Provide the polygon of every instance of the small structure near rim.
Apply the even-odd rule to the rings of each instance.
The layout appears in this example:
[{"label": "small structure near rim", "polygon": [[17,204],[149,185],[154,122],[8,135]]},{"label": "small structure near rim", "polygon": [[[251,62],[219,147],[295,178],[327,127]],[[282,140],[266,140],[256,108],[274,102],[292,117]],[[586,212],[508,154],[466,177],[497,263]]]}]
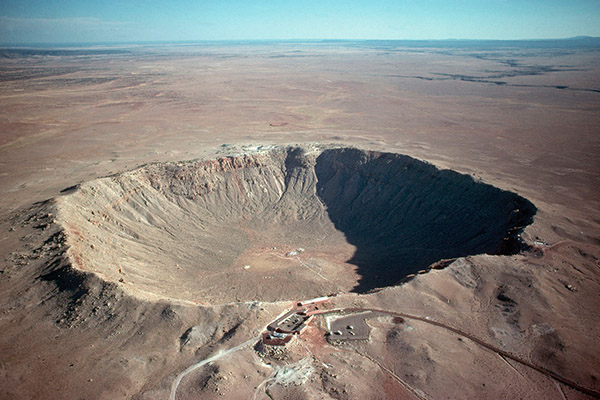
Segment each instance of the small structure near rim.
[{"label": "small structure near rim", "polygon": [[290,335],[277,332],[263,332],[262,337],[262,342],[265,344],[275,346],[285,346],[294,336]]},{"label": "small structure near rim", "polygon": [[327,301],[329,297],[321,297],[296,303],[295,307],[271,323],[267,327],[267,332],[262,333],[262,340],[264,344],[271,345],[282,346],[288,343],[292,339],[293,335],[299,335],[309,322],[315,313],[318,313],[319,308],[318,305]]},{"label": "small structure near rim", "polygon": [[302,301],[297,304],[300,306],[306,306],[320,304],[325,302],[328,301],[328,297],[326,296],[322,296],[324,297],[318,297],[310,300]]}]

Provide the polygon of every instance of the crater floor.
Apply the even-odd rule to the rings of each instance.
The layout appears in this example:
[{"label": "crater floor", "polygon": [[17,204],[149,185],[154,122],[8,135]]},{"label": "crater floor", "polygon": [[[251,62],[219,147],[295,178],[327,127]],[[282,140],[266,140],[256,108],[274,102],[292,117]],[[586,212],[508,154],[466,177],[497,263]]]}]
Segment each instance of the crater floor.
[{"label": "crater floor", "polygon": [[206,161],[150,164],[129,172],[85,183],[72,193],[59,199],[59,219],[66,230],[70,248],[69,253],[75,267],[98,275],[103,279],[121,284],[131,293],[144,298],[168,298],[200,303],[219,304],[240,301],[275,301],[353,291],[360,292],[391,285],[441,259],[478,254],[510,254],[519,250],[518,232],[531,221],[537,209],[528,200],[449,170],[440,170],[431,165],[404,155],[345,148],[328,149],[287,147]]}]

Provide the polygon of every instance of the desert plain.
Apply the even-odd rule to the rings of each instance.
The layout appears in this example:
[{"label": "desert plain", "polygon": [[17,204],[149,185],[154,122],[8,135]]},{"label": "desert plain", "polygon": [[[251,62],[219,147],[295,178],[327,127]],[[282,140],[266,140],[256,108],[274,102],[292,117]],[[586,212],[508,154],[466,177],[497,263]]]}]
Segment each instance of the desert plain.
[{"label": "desert plain", "polygon": [[[0,398],[13,399],[355,399],[435,399],[494,398],[586,399],[600,397],[600,44],[584,39],[531,42],[250,42],[157,44],[0,50]],[[364,320],[369,339],[337,342],[325,340],[329,329],[344,312],[317,315],[286,347],[268,346],[260,341],[265,327],[299,301],[329,295],[325,310],[385,310]]]}]

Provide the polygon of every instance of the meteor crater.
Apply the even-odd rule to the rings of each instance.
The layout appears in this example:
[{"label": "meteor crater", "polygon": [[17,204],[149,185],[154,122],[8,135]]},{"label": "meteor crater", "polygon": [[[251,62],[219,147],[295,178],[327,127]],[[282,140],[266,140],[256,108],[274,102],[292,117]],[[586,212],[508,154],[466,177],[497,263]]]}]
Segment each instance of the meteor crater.
[{"label": "meteor crater", "polygon": [[436,167],[405,155],[344,148],[287,147],[215,159],[145,165],[135,170],[89,182],[59,199],[59,218],[65,228],[70,246],[69,253],[74,267],[122,285],[132,294],[145,298],[163,298],[213,304],[255,300],[270,301],[304,298],[338,292],[365,292],[373,289],[397,284],[404,278],[440,260],[484,253],[500,255],[517,253],[520,249],[519,232],[532,221],[536,208],[532,203],[516,194],[476,181],[472,177]]}]

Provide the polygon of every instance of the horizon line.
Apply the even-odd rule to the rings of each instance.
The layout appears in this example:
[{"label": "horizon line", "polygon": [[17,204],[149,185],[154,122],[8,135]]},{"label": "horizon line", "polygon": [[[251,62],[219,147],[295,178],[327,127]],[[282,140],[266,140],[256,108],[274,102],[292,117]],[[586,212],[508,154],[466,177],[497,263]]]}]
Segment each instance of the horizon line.
[{"label": "horizon line", "polygon": [[290,42],[308,42],[312,43],[335,42],[533,42],[556,41],[581,40],[600,40],[600,36],[579,35],[571,37],[535,38],[505,39],[483,39],[461,38],[427,39],[369,39],[363,38],[359,39],[347,38],[308,38],[268,39],[196,39],[174,40],[156,40],[108,41],[80,42],[36,42],[0,43],[0,48],[32,47],[39,46],[47,47],[56,46],[66,46],[70,47],[77,46],[145,45],[160,44],[183,44],[206,43],[236,43],[277,42],[281,43]]}]

